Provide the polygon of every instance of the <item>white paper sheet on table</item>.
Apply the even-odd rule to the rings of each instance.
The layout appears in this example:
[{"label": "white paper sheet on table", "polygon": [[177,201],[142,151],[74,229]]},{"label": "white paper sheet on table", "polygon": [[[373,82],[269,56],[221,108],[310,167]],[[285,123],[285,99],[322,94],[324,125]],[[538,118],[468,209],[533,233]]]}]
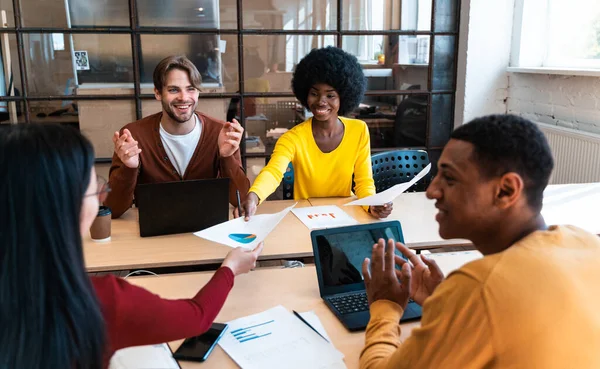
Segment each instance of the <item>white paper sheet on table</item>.
[{"label": "white paper sheet on table", "polygon": [[356,205],[367,206],[380,206],[394,201],[393,200],[421,179],[428,174],[431,168],[431,163],[430,163],[410,181],[405,183],[401,183],[394,186],[384,191],[377,194],[353,201],[346,204],[344,206]]},{"label": "white paper sheet on table", "polygon": [[171,351],[166,343],[161,344],[140,346],[126,348],[116,351],[111,360],[109,365],[109,369],[137,369],[141,368],[148,369],[181,369],[177,362],[173,357]]},{"label": "white paper sheet on table", "polygon": [[306,207],[294,209],[292,211],[310,230],[345,226],[358,224],[358,222],[338,207],[333,205],[329,205],[327,206],[320,206]]},{"label": "white paper sheet on table", "polygon": [[426,257],[435,261],[438,265],[446,277],[452,272],[460,268],[464,265],[474,260],[479,259],[483,257],[482,253],[476,250],[471,250],[451,252],[430,253],[428,250],[423,250],[422,253],[426,255]]},{"label": "white paper sheet on table", "polygon": [[286,368],[290,369],[301,368],[334,369],[344,368],[343,355],[300,320],[282,306],[277,306],[263,312],[228,322],[228,329],[218,343],[223,349],[242,369],[265,368]]},{"label": "white paper sheet on table", "polygon": [[234,248],[239,247],[243,247],[251,249],[255,248],[257,244],[263,241],[268,235],[282,220],[296,204],[295,204],[277,213],[271,214],[262,214],[253,216],[246,222],[243,217],[237,218],[214,226],[193,234],[196,236]]},{"label": "white paper sheet on table", "polygon": [[320,320],[314,311],[306,311],[308,312],[303,312],[299,313],[302,317],[303,318],[314,328],[324,337],[331,343],[331,339],[328,335],[325,329]]}]

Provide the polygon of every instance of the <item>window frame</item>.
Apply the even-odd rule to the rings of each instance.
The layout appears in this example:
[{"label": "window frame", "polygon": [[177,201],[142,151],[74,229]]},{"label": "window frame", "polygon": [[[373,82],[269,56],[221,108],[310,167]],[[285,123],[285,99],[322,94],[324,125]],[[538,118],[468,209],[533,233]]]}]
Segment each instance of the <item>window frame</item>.
[{"label": "window frame", "polygon": [[[424,149],[439,153],[443,146],[430,147],[431,109],[432,97],[439,94],[451,94],[455,98],[456,89],[457,63],[454,64],[452,88],[447,90],[434,90],[432,86],[434,71],[434,53],[436,36],[454,36],[458,40],[459,34],[461,0],[431,0],[431,27],[427,30],[404,30],[397,28],[389,30],[348,30],[343,25],[343,7],[346,0],[331,0],[337,8],[336,29],[325,30],[247,29],[243,28],[243,0],[236,0],[236,13],[242,15],[237,17],[237,28],[205,29],[190,27],[141,27],[138,17],[137,0],[128,0],[129,16],[129,27],[79,27],[73,28],[23,27],[23,14],[19,11],[14,11],[14,27],[3,28],[3,33],[16,36],[19,73],[22,91],[20,96],[0,96],[0,104],[14,102],[22,106],[24,123],[29,123],[34,120],[30,111],[30,103],[42,101],[85,101],[127,100],[135,102],[135,119],[142,119],[142,101],[155,99],[154,94],[141,94],[141,36],[145,34],[159,35],[164,34],[204,34],[233,35],[237,37],[239,93],[214,92],[201,94],[202,99],[240,98],[241,116],[244,117],[243,98],[264,97],[294,97],[291,92],[252,93],[244,91],[244,35],[296,35],[331,36],[335,38],[337,47],[343,48],[343,36],[391,35],[400,36],[430,36],[428,75],[427,85],[420,90],[381,90],[367,91],[365,96],[395,96],[428,95],[428,116]],[[29,34],[53,34],[62,33],[65,38],[78,34],[118,34],[127,35],[131,38],[134,94],[125,95],[88,95],[82,94],[31,96],[27,93],[29,88],[26,53],[30,50],[24,48],[23,36]],[[453,16],[455,24],[453,31],[436,30],[436,6],[439,2],[443,9],[449,5],[457,12]],[[245,142],[241,143],[241,154],[244,167],[246,167],[246,157],[262,156],[245,152]],[[22,0],[12,0],[13,8],[20,9]],[[456,62],[458,55],[458,41],[452,53]],[[97,158],[96,162],[110,162],[112,158]],[[373,148],[373,152],[384,151],[394,148]],[[393,4],[395,0],[386,0],[386,4]],[[450,115],[454,116],[454,106]]]},{"label": "window frame", "polygon": [[[510,63],[508,70],[514,72],[535,72],[535,70],[545,71],[551,74],[571,74],[578,75],[577,70],[588,76],[589,72],[597,71],[600,76],[600,59],[565,58],[557,59],[550,59],[548,55],[551,40],[549,31],[550,23],[549,9],[551,0],[515,0]],[[542,13],[546,16],[538,16]]]}]

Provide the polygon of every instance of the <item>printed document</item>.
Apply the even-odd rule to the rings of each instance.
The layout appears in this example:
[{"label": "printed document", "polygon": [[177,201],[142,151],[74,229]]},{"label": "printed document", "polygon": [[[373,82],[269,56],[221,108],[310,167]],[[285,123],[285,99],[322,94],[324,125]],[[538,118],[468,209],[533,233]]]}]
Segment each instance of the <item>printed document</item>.
[{"label": "printed document", "polygon": [[137,369],[141,368],[148,369],[179,369],[180,367],[177,362],[173,357],[170,349],[166,343],[161,344],[140,346],[126,348],[116,351],[116,352],[111,359],[109,369]]},{"label": "printed document", "polygon": [[268,236],[269,233],[277,226],[296,204],[295,204],[277,213],[254,215],[247,222],[241,217],[222,223],[193,234],[196,236],[234,248],[242,246],[249,249],[253,249]]},{"label": "printed document", "polygon": [[292,209],[292,211],[310,230],[345,226],[358,224],[358,222],[338,207],[333,205],[329,206],[317,206]]},{"label": "printed document", "polygon": [[290,369],[311,368],[319,369],[344,368],[343,355],[330,343],[326,341],[303,322],[282,306],[277,306],[263,312],[227,322],[229,327],[219,342],[224,351],[243,369],[286,368]]},{"label": "printed document", "polygon": [[430,163],[410,181],[405,183],[401,183],[394,186],[388,189],[377,194],[353,201],[346,204],[344,206],[356,205],[365,206],[380,206],[391,202],[400,195],[421,179],[428,174],[431,168],[431,163]]}]

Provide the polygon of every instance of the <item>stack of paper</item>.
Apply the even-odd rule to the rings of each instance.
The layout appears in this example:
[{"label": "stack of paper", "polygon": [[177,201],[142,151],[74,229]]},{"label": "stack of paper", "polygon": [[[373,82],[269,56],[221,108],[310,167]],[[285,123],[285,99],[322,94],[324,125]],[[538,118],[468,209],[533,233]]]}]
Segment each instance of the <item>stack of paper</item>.
[{"label": "stack of paper", "polygon": [[290,369],[311,368],[325,369],[336,368],[346,368],[343,359],[343,354],[336,350],[333,345],[318,334],[282,306],[277,306],[261,313],[241,318],[228,322],[228,329],[218,343],[228,355],[243,369],[286,368]]},{"label": "stack of paper", "polygon": [[367,206],[380,206],[394,201],[393,200],[397,197],[404,192],[421,179],[428,174],[431,168],[431,164],[429,164],[410,181],[405,183],[401,183],[394,186],[388,189],[377,194],[353,201],[344,205],[346,206],[354,205]]},{"label": "stack of paper", "polygon": [[196,236],[228,246],[235,248],[242,247],[253,249],[268,236],[268,235],[296,204],[295,204],[280,212],[272,214],[266,214],[256,215],[252,217],[246,222],[243,217],[237,218],[214,226],[198,232],[194,233]]},{"label": "stack of paper", "polygon": [[109,369],[138,369],[142,368],[147,369],[181,369],[177,362],[173,357],[170,349],[166,343],[162,344],[141,346],[127,348],[119,350],[113,355],[110,362]]},{"label": "stack of paper", "polygon": [[293,209],[292,211],[310,230],[338,227],[359,224],[355,219],[351,217],[337,206],[314,206],[312,207],[308,207]]}]

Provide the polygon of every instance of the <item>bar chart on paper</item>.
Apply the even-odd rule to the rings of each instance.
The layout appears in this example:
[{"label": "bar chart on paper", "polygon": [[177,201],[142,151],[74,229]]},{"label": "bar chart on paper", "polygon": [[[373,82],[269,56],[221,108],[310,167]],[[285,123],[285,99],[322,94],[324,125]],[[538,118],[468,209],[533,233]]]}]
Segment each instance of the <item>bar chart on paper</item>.
[{"label": "bar chart on paper", "polygon": [[256,324],[246,327],[239,328],[232,331],[229,333],[240,343],[242,343],[262,338],[273,334],[271,329],[276,320],[270,320],[260,323]]},{"label": "bar chart on paper", "polygon": [[302,369],[306,368],[321,369],[338,369],[345,368],[342,354],[329,342],[319,335],[285,308],[280,305],[265,311],[227,322],[230,330],[224,334],[219,343],[225,352],[243,369],[258,369],[271,368]]}]

